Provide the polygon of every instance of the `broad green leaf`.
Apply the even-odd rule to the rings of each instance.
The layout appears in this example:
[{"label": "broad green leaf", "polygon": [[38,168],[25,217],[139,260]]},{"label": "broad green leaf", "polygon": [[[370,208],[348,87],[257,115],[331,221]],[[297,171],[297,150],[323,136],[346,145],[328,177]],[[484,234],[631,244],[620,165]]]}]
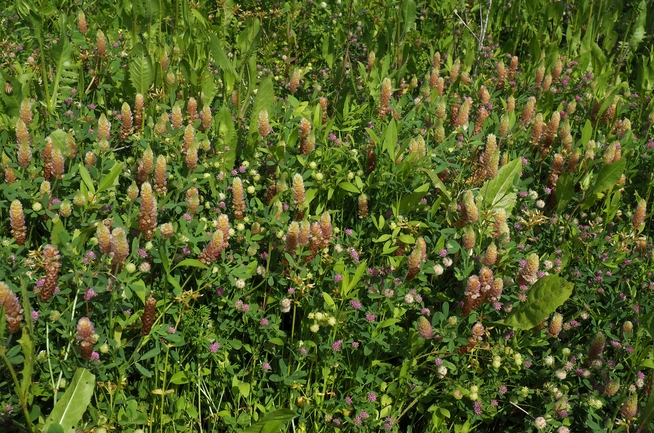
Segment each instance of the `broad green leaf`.
[{"label": "broad green leaf", "polygon": [[402,37],[404,38],[414,25],[416,14],[416,6],[414,0],[404,0],[402,4],[402,12],[403,28]]},{"label": "broad green leaf", "polygon": [[423,168],[419,168],[418,171],[425,173],[430,179],[434,187],[435,188],[439,189],[440,193],[444,195],[448,202],[451,198],[451,194],[447,189],[442,181],[438,177],[435,171],[431,169]]},{"label": "broad green leaf", "polygon": [[594,184],[588,191],[582,205],[582,209],[587,209],[591,207],[595,204],[602,194],[616,185],[624,172],[626,165],[626,159],[623,158],[613,163],[605,165],[600,169]]},{"label": "broad green leaf", "polygon": [[130,81],[136,92],[145,95],[152,84],[154,79],[154,70],[147,49],[139,41],[132,49],[130,54],[129,73]]},{"label": "broad green leaf", "polygon": [[[348,284],[348,292],[354,288],[356,287],[356,285],[362,277],[364,273],[367,268],[367,262],[368,261],[364,260],[359,265],[354,275]],[[345,296],[345,294],[342,295]]]},{"label": "broad green leaf", "polygon": [[97,194],[99,193],[106,189],[107,189],[113,185],[117,185],[117,179],[120,174],[123,170],[123,162],[115,161],[114,165],[110,171],[107,175],[103,177],[98,186]]},{"label": "broad green leaf", "polygon": [[48,432],[51,425],[56,424],[61,425],[65,433],[74,433],[79,427],[80,422],[92,397],[95,385],[95,377],[89,370],[82,368],[78,368],[75,373],[67,389],[64,394],[54,407],[52,412],[47,418],[44,426],[41,431]]},{"label": "broad green leaf", "polygon": [[400,320],[396,318],[389,318],[379,323],[378,327],[377,325],[377,330],[378,330],[389,327],[399,322]]},{"label": "broad green leaf", "polygon": [[235,130],[232,118],[232,115],[228,108],[223,106],[216,116],[215,124],[218,137],[216,146],[216,150],[223,153],[224,167],[225,170],[229,171],[233,168],[236,157],[237,136]]},{"label": "broad green leaf", "polygon": [[327,306],[331,309],[334,309],[335,305],[335,304],[331,296],[328,294],[324,292],[323,291],[323,296],[326,306]]},{"label": "broad green leaf", "polygon": [[61,32],[58,40],[52,48],[51,57],[55,64],[55,72],[50,93],[50,101],[47,101],[50,113],[54,113],[56,106],[59,96],[59,88],[61,80],[70,81],[77,81],[76,64],[71,60],[72,46],[68,39],[66,21],[66,14],[61,13],[59,17],[59,24]]},{"label": "broad green leaf", "polygon": [[184,259],[174,266],[171,271],[179,267],[185,267],[190,266],[200,268],[206,268],[208,267],[198,260],[194,259]]},{"label": "broad green leaf", "polygon": [[515,204],[515,195],[511,191],[512,188],[520,174],[522,169],[522,162],[521,158],[517,158],[501,168],[494,179],[488,181],[481,187],[480,192],[483,198],[481,205],[482,210],[488,210],[498,208],[505,208],[508,215]]},{"label": "broad green leaf", "polygon": [[240,431],[240,433],[277,433],[282,431],[283,425],[297,416],[294,411],[287,409],[279,409],[267,414],[256,423],[245,429]]},{"label": "broad green leaf", "polygon": [[591,138],[592,137],[593,127],[590,121],[591,120],[586,120],[586,122],[582,131],[581,143],[585,146],[586,146],[588,142]]},{"label": "broad green leaf", "polygon": [[339,187],[346,191],[354,193],[360,193],[359,189],[353,184],[350,182],[341,182],[339,185]]},{"label": "broad green leaf", "polygon": [[270,117],[272,114],[271,110],[274,103],[274,90],[271,76],[267,76],[260,81],[258,87],[251,114],[250,125],[250,132],[251,140],[259,140],[260,138],[258,132],[258,123],[259,113],[264,109],[266,109]]},{"label": "broad green leaf", "polygon": [[20,387],[22,395],[29,395],[29,389],[32,384],[34,365],[34,342],[30,332],[26,332],[24,331],[18,341],[21,347],[23,356],[25,360],[21,374],[22,375],[22,379]]},{"label": "broad green leaf", "polygon": [[63,151],[66,147],[66,143],[68,135],[66,132],[61,129],[58,129],[54,131],[49,135],[52,140],[54,146]]},{"label": "broad green leaf", "polygon": [[95,195],[96,193],[94,185],[90,175],[84,164],[80,163],[79,164],[79,172],[86,187],[91,194]]},{"label": "broad green leaf", "polygon": [[60,242],[59,235],[60,233],[65,232],[65,229],[63,224],[59,218],[54,224],[52,229],[51,236],[51,243],[61,249],[62,243]]},{"label": "broad green leaf", "polygon": [[171,377],[170,382],[176,385],[186,384],[190,382],[189,381],[187,374],[183,371],[178,371],[180,372],[177,372]]},{"label": "broad green leaf", "polygon": [[421,199],[425,197],[428,193],[429,189],[429,182],[417,188],[410,194],[402,199],[399,207],[400,213],[404,215],[414,209]]},{"label": "broad green leaf", "polygon": [[515,329],[520,329],[525,330],[530,329],[540,324],[569,298],[572,293],[573,288],[573,284],[560,277],[554,275],[550,275],[542,278],[535,283],[528,292],[527,301],[515,308],[509,316],[499,323]]},{"label": "broad green leaf", "polygon": [[139,298],[143,303],[145,306],[146,290],[146,286],[142,279],[138,279],[140,280],[135,281],[130,284],[129,285],[130,290],[137,294]]},{"label": "broad green leaf", "polygon": [[398,135],[397,125],[395,119],[391,119],[384,133],[383,147],[389,155],[393,163],[395,162],[395,153]]},{"label": "broad green leaf", "polygon": [[574,195],[574,179],[570,174],[566,173],[560,176],[557,182],[556,187],[557,213],[561,213],[565,208],[565,207],[570,201]]}]

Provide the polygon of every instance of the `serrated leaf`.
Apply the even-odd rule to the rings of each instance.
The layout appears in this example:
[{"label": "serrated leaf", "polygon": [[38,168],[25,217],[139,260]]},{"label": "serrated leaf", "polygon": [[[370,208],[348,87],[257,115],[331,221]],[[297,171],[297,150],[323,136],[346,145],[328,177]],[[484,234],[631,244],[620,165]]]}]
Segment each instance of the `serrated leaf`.
[{"label": "serrated leaf", "polygon": [[535,283],[531,288],[528,293],[527,301],[515,308],[509,316],[499,323],[515,329],[519,329],[524,330],[531,329],[541,323],[570,297],[574,285],[564,279],[554,275],[550,275],[542,278]]},{"label": "serrated leaf", "polygon": [[488,181],[481,187],[480,192],[483,198],[481,205],[482,210],[488,210],[498,208],[502,208],[506,209],[508,215],[515,204],[515,195],[511,190],[516,181],[519,176],[522,169],[522,162],[521,158],[517,158],[501,168],[494,179]]},{"label": "serrated leaf", "polygon": [[139,41],[132,49],[130,54],[129,73],[129,78],[132,85],[137,93],[146,94],[152,84],[154,77],[154,72],[149,54],[143,45]]},{"label": "serrated leaf", "polygon": [[55,424],[61,425],[65,433],[74,433],[78,427],[93,394],[95,383],[95,377],[89,370],[82,368],[78,368],[75,373],[65,393],[57,403],[48,417],[44,426],[41,431],[48,432],[51,426]]}]

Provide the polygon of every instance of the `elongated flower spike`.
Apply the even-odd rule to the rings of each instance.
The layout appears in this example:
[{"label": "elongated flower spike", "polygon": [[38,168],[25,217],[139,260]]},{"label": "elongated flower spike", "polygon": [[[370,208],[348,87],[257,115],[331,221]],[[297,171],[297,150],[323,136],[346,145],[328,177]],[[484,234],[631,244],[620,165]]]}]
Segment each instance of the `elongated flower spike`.
[{"label": "elongated flower spike", "polygon": [[144,235],[145,239],[152,239],[154,236],[157,223],[157,203],[153,193],[152,187],[149,182],[144,182],[141,187],[141,202],[138,220],[139,229]]},{"label": "elongated flower spike", "polygon": [[23,310],[20,305],[19,299],[10,287],[3,282],[0,282],[0,310],[4,309],[5,318],[9,332],[14,333],[20,329],[20,324],[23,318],[22,314]]},{"label": "elongated flower spike", "polygon": [[26,239],[27,229],[25,223],[24,213],[22,203],[18,200],[13,200],[10,206],[10,222],[12,235],[16,241],[17,245],[24,245]]},{"label": "elongated flower spike", "polygon": [[244,191],[242,182],[239,177],[234,177],[232,186],[233,200],[233,206],[234,218],[237,220],[242,220],[244,217],[244,213],[246,205]]}]

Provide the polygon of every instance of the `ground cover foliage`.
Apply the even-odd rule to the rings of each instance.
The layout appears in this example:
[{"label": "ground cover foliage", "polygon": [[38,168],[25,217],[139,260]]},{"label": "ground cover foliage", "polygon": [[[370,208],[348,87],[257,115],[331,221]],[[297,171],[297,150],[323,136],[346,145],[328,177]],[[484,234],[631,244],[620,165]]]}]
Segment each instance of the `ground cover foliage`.
[{"label": "ground cover foliage", "polygon": [[0,196],[0,426],[3,431],[55,432],[292,431],[523,432],[652,431],[654,354],[652,224],[654,21],[645,1],[416,2],[396,1],[265,2],[203,1],[86,2],[18,0],[0,12],[0,143],[2,150]]}]

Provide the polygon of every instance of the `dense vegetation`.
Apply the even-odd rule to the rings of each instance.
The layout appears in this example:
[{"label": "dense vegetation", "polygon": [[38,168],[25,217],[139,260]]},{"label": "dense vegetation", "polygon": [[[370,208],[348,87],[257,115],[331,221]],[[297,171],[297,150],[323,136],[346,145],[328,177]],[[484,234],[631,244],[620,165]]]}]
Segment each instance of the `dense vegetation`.
[{"label": "dense vegetation", "polygon": [[652,193],[654,183],[653,20],[646,1],[390,1],[271,2],[200,1],[86,2],[19,0],[0,11],[0,308],[0,430],[33,432],[314,431],[491,432],[652,431],[654,409],[654,303]]}]

